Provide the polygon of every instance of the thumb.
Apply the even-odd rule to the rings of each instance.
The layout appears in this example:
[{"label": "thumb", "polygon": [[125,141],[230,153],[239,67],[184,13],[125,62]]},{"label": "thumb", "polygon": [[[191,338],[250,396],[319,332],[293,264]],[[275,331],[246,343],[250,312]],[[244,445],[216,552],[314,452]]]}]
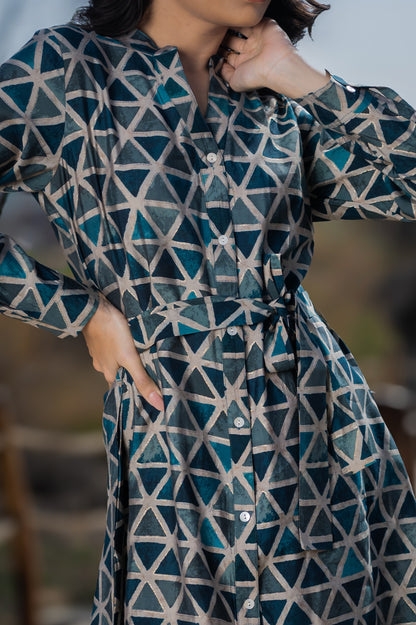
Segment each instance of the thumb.
[{"label": "thumb", "polygon": [[235,71],[235,68],[231,65],[225,60],[224,61],[221,68],[221,74],[223,78],[226,82],[230,83],[230,82]]},{"label": "thumb", "polygon": [[129,372],[140,395],[146,399],[149,403],[159,410],[163,410],[164,404],[162,394],[156,383],[154,381],[148,374],[145,369],[138,353],[135,350],[130,356],[123,366]]}]

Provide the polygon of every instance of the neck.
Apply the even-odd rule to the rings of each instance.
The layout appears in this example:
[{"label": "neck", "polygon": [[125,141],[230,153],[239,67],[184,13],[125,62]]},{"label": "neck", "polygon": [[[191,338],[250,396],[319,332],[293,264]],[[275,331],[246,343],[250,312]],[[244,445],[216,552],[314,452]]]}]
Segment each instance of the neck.
[{"label": "neck", "polygon": [[150,36],[159,48],[169,45],[177,46],[183,67],[192,73],[207,71],[209,58],[218,51],[219,46],[227,31],[227,27],[208,23],[185,14],[181,14],[175,6],[175,11],[169,10],[169,4],[161,8],[159,3],[154,2],[149,13],[138,25],[140,29]]}]

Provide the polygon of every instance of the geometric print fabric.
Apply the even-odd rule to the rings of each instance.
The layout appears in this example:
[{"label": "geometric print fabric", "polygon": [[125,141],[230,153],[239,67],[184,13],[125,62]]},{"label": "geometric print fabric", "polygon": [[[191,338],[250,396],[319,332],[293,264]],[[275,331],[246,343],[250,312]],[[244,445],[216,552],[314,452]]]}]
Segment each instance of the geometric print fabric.
[{"label": "geometric print fabric", "polygon": [[66,278],[34,261],[8,237],[1,239],[1,312],[64,336],[77,335],[96,309],[98,290],[125,313],[144,364],[163,392],[164,408],[160,413],[139,396],[127,371],[121,368],[104,401],[104,431],[108,462],[108,520],[92,618],[93,625],[165,625],[246,623],[250,625],[403,625],[416,622],[416,505],[403,464],[359,369],[348,349],[315,311],[301,284],[311,260],[313,244],[312,221],[335,218],[415,219],[415,162],[414,111],[395,93],[386,88],[347,87],[334,76],[324,88],[295,102],[275,93],[233,93],[217,73],[218,55],[211,57],[208,110],[204,119],[188,85],[176,47],[159,48],[140,30],[117,40],[101,37],[71,24],[39,32],[1,70],[0,124],[1,184],[4,191],[23,189],[37,195],[66,254],[75,279]]}]

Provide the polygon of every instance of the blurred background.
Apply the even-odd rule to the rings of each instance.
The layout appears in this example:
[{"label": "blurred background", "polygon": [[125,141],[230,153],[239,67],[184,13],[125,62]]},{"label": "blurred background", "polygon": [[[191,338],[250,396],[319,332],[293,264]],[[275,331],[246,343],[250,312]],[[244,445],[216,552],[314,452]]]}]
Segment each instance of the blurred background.
[{"label": "blurred background", "polygon": [[[0,475],[4,478],[0,484],[0,612],[2,625],[87,625],[94,589],[104,529],[106,471],[101,432],[102,396],[106,389],[105,381],[93,370],[82,338],[59,340],[50,334],[4,317],[0,319]],[[317,224],[316,231],[316,253],[306,284],[318,309],[348,344],[365,373],[414,479],[416,363],[416,225],[376,221]],[[316,68],[324,68],[354,84],[388,85],[416,107],[416,85],[411,72],[416,46],[413,29],[416,22],[415,0],[333,0],[332,9],[319,18],[312,36],[298,45],[301,52]],[[0,7],[0,62],[11,56],[38,28],[67,22],[82,0],[2,0]],[[46,220],[31,196],[16,194],[8,198],[0,218],[1,231],[11,234],[27,251],[46,264],[66,272],[66,266]],[[37,589],[40,610],[34,622],[25,612],[21,586]]]}]

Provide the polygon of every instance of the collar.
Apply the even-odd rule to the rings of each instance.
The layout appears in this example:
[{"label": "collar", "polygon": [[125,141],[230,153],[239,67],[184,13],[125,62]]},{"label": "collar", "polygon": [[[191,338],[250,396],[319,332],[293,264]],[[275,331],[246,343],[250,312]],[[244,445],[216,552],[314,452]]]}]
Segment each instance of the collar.
[{"label": "collar", "polygon": [[[169,57],[171,58],[178,53],[178,48],[173,45],[169,45],[159,48],[152,38],[145,32],[137,28],[124,37],[135,43],[139,43],[142,51],[160,59],[164,57]],[[209,59],[209,65],[217,69],[217,66],[222,57],[219,53],[214,53]]]}]

